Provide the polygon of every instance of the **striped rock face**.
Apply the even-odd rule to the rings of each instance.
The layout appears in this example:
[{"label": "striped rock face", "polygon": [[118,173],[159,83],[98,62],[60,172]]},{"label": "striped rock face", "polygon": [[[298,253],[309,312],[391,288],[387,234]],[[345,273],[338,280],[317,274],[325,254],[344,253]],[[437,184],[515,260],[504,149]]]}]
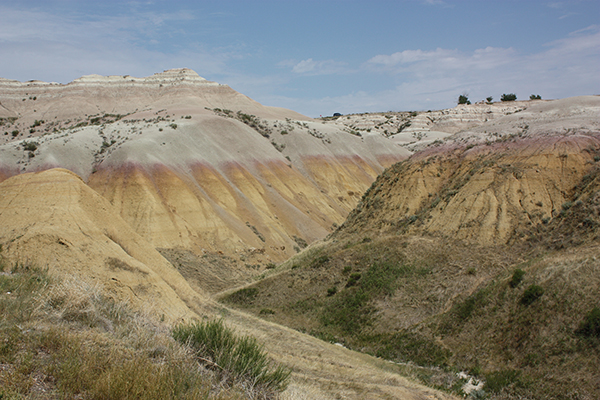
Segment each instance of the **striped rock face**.
[{"label": "striped rock face", "polygon": [[542,225],[559,216],[577,188],[600,164],[600,96],[581,97],[538,103],[521,112],[504,116],[479,127],[456,133],[444,143],[415,153],[410,159],[395,165],[380,176],[345,223],[341,232],[362,232],[370,230],[395,232],[400,229],[420,234],[424,233],[452,237],[484,245],[504,244],[524,239],[524,233],[537,225]]},{"label": "striped rock face", "polygon": [[198,255],[217,252],[240,258],[250,253],[254,264],[283,261],[312,241],[323,238],[345,219],[367,188],[383,169],[409,156],[410,152],[379,133],[356,135],[341,125],[311,119],[289,110],[263,106],[227,86],[207,81],[188,69],[166,71],[146,78],[123,76],[86,76],[66,85],[38,82],[0,81],[0,124],[0,181],[26,172],[37,172],[59,167],[73,172],[111,203],[122,219],[155,248],[190,250]]}]

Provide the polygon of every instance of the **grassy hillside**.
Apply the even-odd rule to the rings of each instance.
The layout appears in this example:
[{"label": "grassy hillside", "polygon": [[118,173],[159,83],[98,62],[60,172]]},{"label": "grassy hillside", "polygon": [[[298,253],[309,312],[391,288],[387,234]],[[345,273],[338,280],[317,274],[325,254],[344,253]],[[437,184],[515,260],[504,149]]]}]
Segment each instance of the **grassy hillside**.
[{"label": "grassy hillside", "polygon": [[239,336],[218,321],[178,326],[173,332],[166,326],[107,297],[99,288],[79,279],[56,280],[43,271],[22,266],[7,270],[3,264],[0,273],[0,399],[48,399],[69,398],[102,399],[262,399],[275,398],[280,391],[285,388],[290,371],[286,368],[273,366],[260,345],[251,337]]},{"label": "grassy hillside", "polygon": [[[252,285],[223,295],[223,301],[261,316],[327,340],[398,362],[428,367],[415,375],[426,384],[463,394],[465,379],[457,379],[455,373],[463,370],[486,384],[469,395],[479,398],[590,399],[600,397],[600,383],[597,372],[600,368],[600,229],[600,178],[594,159],[583,162],[570,190],[561,192],[565,200],[549,208],[547,216],[521,217],[514,211],[507,242],[466,240],[465,229],[482,230],[483,218],[459,229],[461,240],[437,231],[427,231],[434,219],[452,221],[453,198],[469,198],[468,181],[456,187],[449,197],[440,196],[472,169],[464,157],[456,165],[430,198],[441,198],[434,206],[425,201],[398,224],[388,224],[395,199],[403,197],[400,187],[415,176],[409,174],[421,160],[405,162],[389,169],[377,180],[345,224],[325,241],[282,264],[275,272]],[[527,199],[526,185],[522,181],[536,165],[512,163],[509,180],[520,181],[519,195]],[[507,179],[502,168],[493,165],[495,176],[490,180],[502,186]],[[470,177],[491,172],[483,157],[477,157],[478,168]],[[589,150],[582,152],[585,160],[594,156]],[[528,185],[542,188],[545,182]],[[501,156],[491,152],[496,161]]]}]

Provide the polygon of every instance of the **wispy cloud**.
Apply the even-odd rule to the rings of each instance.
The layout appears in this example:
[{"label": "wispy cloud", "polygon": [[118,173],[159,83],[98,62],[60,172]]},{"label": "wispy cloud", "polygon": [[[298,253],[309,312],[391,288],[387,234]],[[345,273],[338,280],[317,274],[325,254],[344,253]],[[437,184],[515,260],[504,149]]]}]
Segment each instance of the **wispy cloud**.
[{"label": "wispy cloud", "polygon": [[179,22],[189,21],[194,16],[190,13],[181,11],[166,13],[143,12],[108,16],[87,16],[58,14],[42,10],[0,6],[0,53],[2,57],[2,77],[23,80],[35,79],[68,82],[82,75],[94,73],[105,75],[131,73],[150,75],[163,69],[185,66],[198,69],[204,73],[224,73],[227,69],[227,60],[234,56],[228,51],[206,49],[191,42],[179,47],[173,47],[167,50],[155,48],[163,39],[161,27]]},{"label": "wispy cloud", "polygon": [[310,76],[336,74],[349,72],[348,67],[346,63],[333,60],[322,60],[320,61],[310,58],[301,61],[293,60],[285,60],[279,63],[279,66],[288,67],[290,71],[296,74]]},{"label": "wispy cloud", "polygon": [[572,33],[566,37],[546,44],[540,53],[524,54],[513,48],[486,47],[469,52],[462,52],[455,49],[411,50],[374,56],[363,65],[362,73],[385,75],[394,83],[390,89],[378,92],[356,92],[346,95],[305,101],[294,99],[279,99],[287,106],[293,106],[314,116],[334,112],[361,112],[365,111],[431,109],[450,107],[455,104],[459,94],[469,92],[472,100],[477,101],[492,95],[496,100],[504,93],[517,93],[520,98],[528,98],[530,94],[539,94],[546,98],[560,98],[569,96],[600,93],[600,76],[597,72],[600,64],[600,27],[594,25]]}]

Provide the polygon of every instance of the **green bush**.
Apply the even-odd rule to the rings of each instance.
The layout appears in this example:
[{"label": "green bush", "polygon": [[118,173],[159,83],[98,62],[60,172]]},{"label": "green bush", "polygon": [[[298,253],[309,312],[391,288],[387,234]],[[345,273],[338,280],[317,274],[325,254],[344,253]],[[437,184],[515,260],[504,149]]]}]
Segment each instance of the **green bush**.
[{"label": "green bush", "polygon": [[525,273],[526,272],[521,269],[518,268],[514,270],[512,277],[509,283],[510,287],[512,288],[516,288],[521,282]]},{"label": "green bush", "polygon": [[486,98],[486,100],[488,103],[492,103],[493,99],[493,98],[494,97],[490,96]]},{"label": "green bush", "polygon": [[284,390],[287,386],[291,372],[288,368],[276,365],[269,360],[263,346],[259,344],[255,338],[247,336],[239,336],[232,330],[226,327],[221,319],[199,323],[195,323],[180,325],[173,330],[173,337],[178,341],[189,345],[196,353],[197,358],[209,367],[217,369],[225,379],[230,379],[241,381],[253,388],[257,386],[273,390]]},{"label": "green bush", "polygon": [[375,311],[374,307],[369,304],[370,299],[370,295],[360,288],[354,287],[343,291],[332,299],[334,301],[327,305],[321,314],[320,320],[323,325],[335,327],[345,334],[354,334],[360,331],[367,326],[370,326],[372,321],[372,315]]},{"label": "green bush", "polygon": [[471,104],[471,103],[468,99],[467,95],[465,94],[460,94],[458,98],[458,104]]},{"label": "green bush", "polygon": [[582,336],[600,338],[600,308],[594,307],[586,316],[576,333]]},{"label": "green bush", "polygon": [[530,100],[540,100],[542,99],[540,95],[539,94],[537,95],[532,94],[531,96],[530,94]]},{"label": "green bush", "polygon": [[528,306],[541,297],[544,293],[544,289],[540,286],[532,284],[525,291],[520,301],[523,304]]},{"label": "green bush", "polygon": [[504,102],[511,101],[515,101],[517,98],[516,94],[512,93],[508,94],[503,94],[501,97],[501,101]]},{"label": "green bush", "polygon": [[465,320],[471,317],[476,310],[485,306],[487,302],[487,292],[483,289],[466,298],[463,302],[459,303],[454,306],[454,312],[457,317],[461,320]]}]

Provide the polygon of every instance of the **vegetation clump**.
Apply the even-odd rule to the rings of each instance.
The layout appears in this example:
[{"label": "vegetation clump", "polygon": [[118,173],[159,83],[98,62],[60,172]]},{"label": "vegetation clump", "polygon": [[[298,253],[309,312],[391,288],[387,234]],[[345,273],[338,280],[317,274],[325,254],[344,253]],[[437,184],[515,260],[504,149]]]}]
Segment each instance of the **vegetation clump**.
[{"label": "vegetation clump", "polygon": [[533,284],[532,283],[525,291],[520,301],[523,304],[527,306],[530,305],[541,297],[544,293],[544,289],[540,286]]},{"label": "vegetation clump", "polygon": [[264,390],[273,390],[277,391],[286,389],[291,371],[283,366],[275,366],[268,358],[263,346],[259,344],[255,338],[247,336],[239,336],[232,330],[224,325],[222,319],[202,322],[180,325],[173,330],[173,337],[180,342],[190,346],[199,360],[215,370],[226,379],[234,383],[239,380],[252,388],[260,387]]},{"label": "vegetation clump", "polygon": [[600,308],[595,307],[585,316],[584,320],[576,332],[578,334],[585,337],[591,337],[600,338]]},{"label": "vegetation clump", "polygon": [[227,300],[233,303],[242,304],[252,303],[259,293],[259,289],[253,287],[249,288],[243,288],[233,293],[227,297]]},{"label": "vegetation clump", "polygon": [[458,103],[459,105],[463,104],[470,105],[471,103],[468,98],[468,95],[466,94],[460,94],[458,98]]},{"label": "vegetation clump", "polygon": [[521,282],[522,281],[525,274],[525,273],[526,272],[519,268],[518,268],[514,270],[512,277],[509,283],[509,284],[511,288],[516,288]]}]

